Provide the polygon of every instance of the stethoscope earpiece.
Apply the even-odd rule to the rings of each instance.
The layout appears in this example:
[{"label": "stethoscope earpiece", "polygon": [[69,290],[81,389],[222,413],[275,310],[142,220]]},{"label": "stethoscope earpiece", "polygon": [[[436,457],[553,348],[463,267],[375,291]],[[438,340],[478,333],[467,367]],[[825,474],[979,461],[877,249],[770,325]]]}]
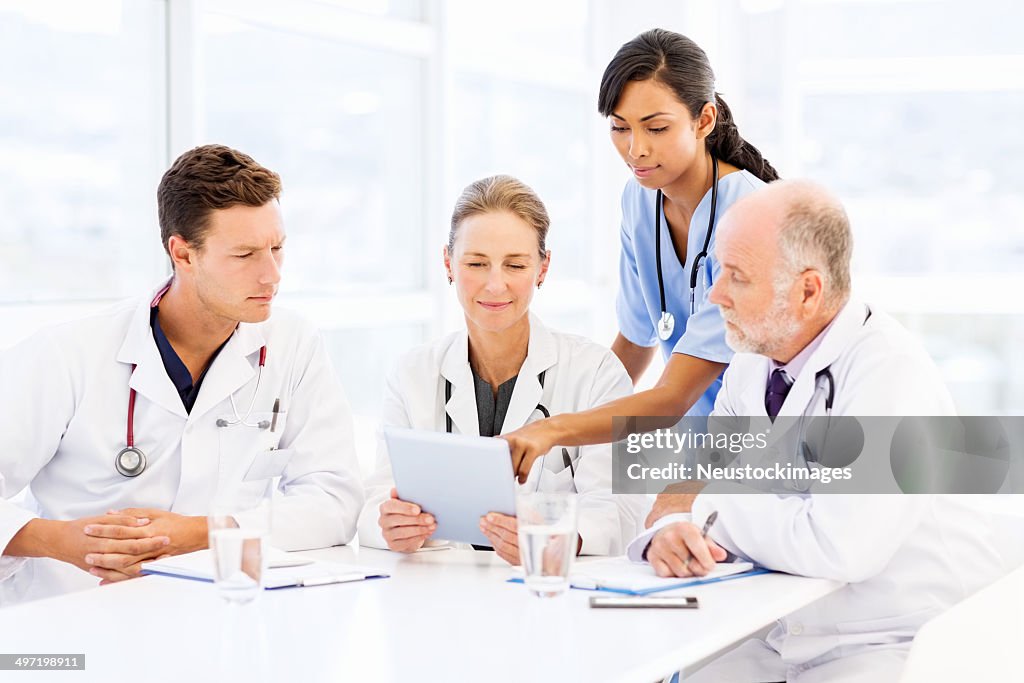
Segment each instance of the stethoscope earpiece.
[{"label": "stethoscope earpiece", "polygon": [[[146,469],[147,460],[144,454],[134,443],[134,410],[137,393],[135,389],[130,387],[127,417],[126,447],[119,452],[115,459],[115,468],[117,472],[126,477],[136,477]],[[235,420],[229,421],[223,418],[218,418],[215,423],[217,427],[226,427],[240,425],[268,429],[272,423],[268,420],[262,420],[255,424],[247,422],[258,394],[266,358],[267,347],[264,345],[260,350],[256,388],[245,416],[240,417],[234,400],[234,393],[229,396]],[[138,365],[132,364],[132,375]]]}]

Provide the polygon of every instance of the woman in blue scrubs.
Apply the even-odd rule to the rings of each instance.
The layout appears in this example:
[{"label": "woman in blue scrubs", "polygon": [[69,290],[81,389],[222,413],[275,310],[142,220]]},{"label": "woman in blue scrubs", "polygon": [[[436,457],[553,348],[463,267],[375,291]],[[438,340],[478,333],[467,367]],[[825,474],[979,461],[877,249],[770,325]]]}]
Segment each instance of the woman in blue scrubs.
[{"label": "woman in blue scrubs", "polygon": [[600,87],[598,109],[608,120],[612,142],[633,175],[622,193],[620,287],[616,308],[620,331],[612,347],[636,385],[660,346],[667,363],[655,387],[584,412],[553,416],[506,435],[517,472],[528,472],[533,460],[554,447],[609,442],[625,436],[613,432],[613,416],[667,416],[666,427],[683,415],[705,416],[710,413],[732,352],[725,342],[724,324],[717,306],[708,303],[708,294],[721,269],[714,256],[715,224],[735,201],[779,176],[758,150],[740,136],[727,104],[715,90],[715,78],[704,50],[683,35],[653,28],[623,45],[606,68]]}]

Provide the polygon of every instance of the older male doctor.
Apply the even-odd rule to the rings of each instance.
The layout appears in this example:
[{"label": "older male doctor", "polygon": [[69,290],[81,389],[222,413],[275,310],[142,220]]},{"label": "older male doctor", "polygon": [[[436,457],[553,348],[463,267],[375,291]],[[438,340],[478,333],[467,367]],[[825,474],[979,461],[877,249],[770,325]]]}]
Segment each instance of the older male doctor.
[{"label": "older male doctor", "polygon": [[[628,547],[631,558],[648,560],[661,576],[702,573],[727,550],[774,570],[842,581],[848,586],[782,619],[764,640],[751,640],[699,670],[689,681],[897,681],[914,633],[927,620],[997,576],[1001,562],[982,519],[955,496],[799,494],[795,495],[711,493],[711,486],[698,494],[662,496],[661,509],[674,509]],[[832,415],[953,415],[953,403],[927,353],[895,320],[875,307],[850,299],[849,265],[852,243],[848,219],[840,203],[820,187],[805,181],[776,182],[738,202],[721,221],[716,251],[724,272],[711,293],[726,322],[726,341],[738,352],[726,374],[713,414],[775,420],[776,416],[824,415],[825,391],[816,391],[817,374],[828,368],[835,382]],[[707,542],[701,538],[700,528],[713,510],[719,514]]]},{"label": "older male doctor", "polygon": [[[363,495],[353,448],[350,411],[333,374],[322,339],[310,324],[285,311],[270,312],[279,285],[285,237],[279,206],[280,178],[242,153],[212,144],[185,152],[164,175],[158,190],[161,237],[174,268],[173,277],[138,300],[85,319],[45,329],[0,357],[0,430],[5,436],[0,458],[0,605],[136,576],[143,561],[207,547],[207,512],[218,493],[259,500],[269,479],[279,476],[281,497],[275,503],[271,543],[289,550],[344,544],[352,538]],[[28,508],[5,500],[28,486]],[[249,522],[240,514],[235,520],[243,527]]]}]

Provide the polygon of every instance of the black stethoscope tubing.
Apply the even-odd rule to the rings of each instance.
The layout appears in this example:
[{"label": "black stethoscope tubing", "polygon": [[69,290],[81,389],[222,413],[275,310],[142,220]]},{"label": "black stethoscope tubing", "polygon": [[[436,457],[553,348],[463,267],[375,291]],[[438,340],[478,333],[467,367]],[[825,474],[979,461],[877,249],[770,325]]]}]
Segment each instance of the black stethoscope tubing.
[{"label": "black stethoscope tubing", "polygon": [[[836,391],[836,387],[834,377],[831,371],[831,364],[815,374],[815,392],[820,381],[823,377],[828,385],[828,390],[825,396],[825,408],[827,421],[825,432],[825,442],[822,446],[823,452],[827,447],[828,431],[830,427],[830,422]],[[814,462],[818,462],[819,458],[811,450],[806,440],[801,436],[801,440],[800,449],[805,461],[805,465]],[[873,312],[869,308],[862,324],[866,325]],[[803,432],[802,417],[801,422],[800,431]]]},{"label": "black stethoscope tubing", "polygon": [[[663,275],[661,249],[661,216],[663,212],[663,192],[659,189],[656,194],[655,220],[656,242],[656,267],[660,298],[660,306],[661,314],[658,326],[659,337],[665,342],[670,338],[674,329],[674,316],[667,310],[665,289]],[[717,195],[719,180],[719,171],[718,160],[711,155],[713,177],[711,191],[711,204],[708,224],[702,249],[693,260],[689,279],[690,297],[690,314],[695,313],[695,292],[700,265],[703,260],[707,257],[716,217],[717,205]]]},{"label": "black stethoscope tubing", "polygon": [[[570,456],[567,449],[562,448],[563,464],[570,469],[570,475],[574,478],[575,474],[574,467]],[[452,392],[452,382],[446,378],[445,381],[445,401],[446,405],[450,401]],[[452,433],[453,423],[451,416],[445,408],[446,433]],[[543,403],[538,403],[535,409],[540,412],[546,418],[550,418],[550,412]],[[542,389],[544,386],[546,370],[537,377]]]}]

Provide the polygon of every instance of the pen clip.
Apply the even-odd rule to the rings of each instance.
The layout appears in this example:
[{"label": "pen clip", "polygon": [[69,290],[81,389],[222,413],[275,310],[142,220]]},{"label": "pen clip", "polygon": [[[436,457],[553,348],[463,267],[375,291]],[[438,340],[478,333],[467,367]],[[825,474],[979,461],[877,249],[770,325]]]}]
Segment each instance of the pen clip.
[{"label": "pen clip", "polygon": [[272,433],[276,432],[277,423],[280,412],[280,399],[279,397],[275,399],[273,406],[271,423],[270,428],[270,432]]}]

